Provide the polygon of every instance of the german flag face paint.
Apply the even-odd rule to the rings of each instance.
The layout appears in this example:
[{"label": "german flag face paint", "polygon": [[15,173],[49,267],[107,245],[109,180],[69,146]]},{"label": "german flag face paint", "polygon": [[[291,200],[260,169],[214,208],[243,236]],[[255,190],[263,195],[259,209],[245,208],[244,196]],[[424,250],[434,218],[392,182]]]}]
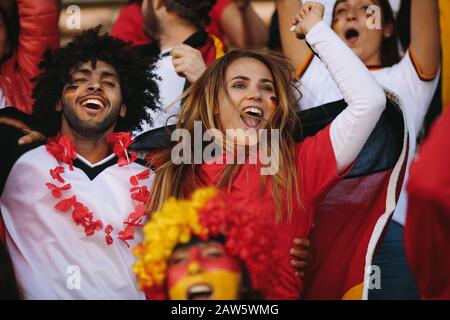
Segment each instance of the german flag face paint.
[{"label": "german flag face paint", "polygon": [[278,104],[278,100],[275,96],[271,96],[273,97],[270,97],[271,101],[271,104],[274,109]]},{"label": "german flag face paint", "polygon": [[211,242],[205,242],[186,248],[177,249],[172,256],[171,261],[167,270],[167,284],[169,296],[171,300],[235,300],[239,298],[239,293],[241,281],[241,267],[238,259],[228,254],[222,244],[213,241]]},{"label": "german flag face paint", "polygon": [[72,99],[75,97],[78,87],[79,86],[69,84],[66,88],[64,94],[64,98],[65,100]]}]

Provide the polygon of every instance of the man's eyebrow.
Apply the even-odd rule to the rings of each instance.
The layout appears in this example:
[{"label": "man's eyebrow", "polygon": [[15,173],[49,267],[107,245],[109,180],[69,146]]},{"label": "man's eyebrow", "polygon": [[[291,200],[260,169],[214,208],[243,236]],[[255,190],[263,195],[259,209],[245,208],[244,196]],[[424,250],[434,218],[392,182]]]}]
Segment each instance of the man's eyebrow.
[{"label": "man's eyebrow", "polygon": [[89,75],[93,72],[89,69],[83,68],[78,68],[74,70],[73,74],[80,73],[87,75]]},{"label": "man's eyebrow", "polygon": [[107,71],[103,71],[101,75],[103,77],[109,77],[116,78],[117,80],[118,76],[116,73],[115,73]]}]

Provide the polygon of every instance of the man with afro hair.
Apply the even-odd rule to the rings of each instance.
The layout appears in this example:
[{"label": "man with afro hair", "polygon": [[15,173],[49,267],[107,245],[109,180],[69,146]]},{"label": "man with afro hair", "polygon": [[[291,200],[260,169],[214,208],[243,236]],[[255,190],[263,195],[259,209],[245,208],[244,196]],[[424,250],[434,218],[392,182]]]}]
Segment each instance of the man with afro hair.
[{"label": "man with afro hair", "polygon": [[98,27],[84,32],[63,48],[47,52],[39,66],[44,71],[38,76],[33,94],[34,102],[32,119],[10,107],[3,112],[27,122],[32,128],[39,128],[50,138],[45,142],[36,142],[26,145],[18,145],[17,140],[23,133],[15,128],[0,124],[2,154],[0,158],[0,207],[5,226],[6,244],[11,256],[19,284],[26,299],[142,299],[146,297],[137,289],[131,269],[134,259],[130,248],[141,239],[141,226],[146,217],[143,209],[152,177],[150,171],[134,152],[127,150],[132,143],[130,130],[139,129],[141,121],[150,122],[148,110],[155,110],[158,100],[158,92],[153,73],[148,67],[148,61],[133,58],[124,42],[104,33]]}]

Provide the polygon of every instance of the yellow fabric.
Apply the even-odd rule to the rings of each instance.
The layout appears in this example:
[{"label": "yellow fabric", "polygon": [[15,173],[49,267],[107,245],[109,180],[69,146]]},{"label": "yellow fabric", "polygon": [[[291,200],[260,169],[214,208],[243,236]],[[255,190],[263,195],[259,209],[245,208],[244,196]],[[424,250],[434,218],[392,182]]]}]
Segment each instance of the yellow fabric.
[{"label": "yellow fabric", "polygon": [[363,294],[363,290],[364,286],[363,283],[361,283],[357,285],[348,290],[342,298],[342,300],[362,300]]},{"label": "yellow fabric", "polygon": [[450,36],[450,0],[439,0],[440,9],[441,31],[442,50],[443,56],[442,83],[442,88],[443,108],[445,109],[450,103]]},{"label": "yellow fabric", "polygon": [[216,51],[215,60],[219,59],[220,58],[224,55],[224,47],[222,41],[217,37],[212,34],[210,34],[210,35],[213,40]]}]

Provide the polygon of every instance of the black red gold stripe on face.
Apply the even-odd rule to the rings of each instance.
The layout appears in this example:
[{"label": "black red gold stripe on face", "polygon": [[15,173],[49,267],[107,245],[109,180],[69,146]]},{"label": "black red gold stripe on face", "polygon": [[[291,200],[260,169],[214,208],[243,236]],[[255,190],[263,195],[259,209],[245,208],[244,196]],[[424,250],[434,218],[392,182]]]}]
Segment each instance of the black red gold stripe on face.
[{"label": "black red gold stripe on face", "polygon": [[270,98],[272,103],[272,107],[274,108],[276,107],[278,103],[278,99],[274,96],[273,96],[271,97]]},{"label": "black red gold stripe on face", "polygon": [[64,98],[66,99],[71,98],[75,95],[78,88],[78,86],[69,84],[66,88],[64,94]]}]

